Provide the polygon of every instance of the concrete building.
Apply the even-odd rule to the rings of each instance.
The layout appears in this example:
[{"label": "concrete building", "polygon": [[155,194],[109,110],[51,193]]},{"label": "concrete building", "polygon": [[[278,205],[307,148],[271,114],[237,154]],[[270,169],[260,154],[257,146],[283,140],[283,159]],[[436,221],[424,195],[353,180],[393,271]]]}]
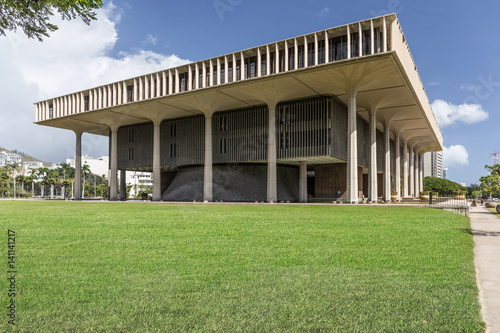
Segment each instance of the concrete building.
[{"label": "concrete building", "polygon": [[0,167],[14,164],[14,163],[21,164],[22,158],[20,154],[8,152],[6,151],[0,151]]},{"label": "concrete building", "polygon": [[391,190],[401,197],[416,195],[422,186],[421,156],[426,152],[442,150],[442,137],[401,27],[395,13],[275,42],[46,100],[35,104],[37,124],[72,130],[76,135],[76,157],[81,157],[81,134],[86,132],[110,137],[110,199],[118,199],[117,174],[127,171],[153,171],[153,200],[295,201],[305,202],[309,198],[341,198],[349,203],[357,203],[360,198],[391,200]]},{"label": "concrete building", "polygon": [[429,152],[422,155],[423,173],[423,177],[429,177],[443,178],[443,155],[442,151],[438,152]]}]

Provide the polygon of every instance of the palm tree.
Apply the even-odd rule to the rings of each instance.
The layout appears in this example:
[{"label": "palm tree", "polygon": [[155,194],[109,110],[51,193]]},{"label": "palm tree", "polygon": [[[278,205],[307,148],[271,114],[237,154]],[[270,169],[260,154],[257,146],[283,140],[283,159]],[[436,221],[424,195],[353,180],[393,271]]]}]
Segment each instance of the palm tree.
[{"label": "palm tree", "polygon": [[0,168],[0,179],[2,182],[2,198],[4,198],[5,186],[5,181],[8,181],[10,178],[10,171],[8,167],[5,166]]},{"label": "palm tree", "polygon": [[43,179],[41,183],[41,196],[43,199],[45,192],[44,194],[45,189],[45,185],[49,184],[46,182],[47,178],[47,174],[49,169],[45,167],[41,167],[39,168],[38,169],[38,173],[37,171],[38,176],[42,176]]},{"label": "palm tree", "polygon": [[35,181],[38,177],[38,173],[36,169],[30,169],[29,172],[29,179],[31,180],[32,188],[32,196],[34,199],[34,185]]},{"label": "palm tree", "polygon": [[13,173],[13,177],[14,193],[14,199],[16,196],[16,171],[19,172],[20,170],[20,165],[18,163],[14,163],[10,165],[10,167]]},{"label": "palm tree", "polygon": [[50,169],[48,173],[48,181],[51,186],[50,189],[50,198],[53,199],[54,197],[54,186],[59,182],[58,171],[55,169]]},{"label": "palm tree", "polygon": [[90,168],[88,164],[84,164],[82,167],[83,181],[83,185],[82,189],[83,191],[82,198],[84,198],[85,192],[85,177],[88,173],[90,175],[92,174],[90,170]]}]

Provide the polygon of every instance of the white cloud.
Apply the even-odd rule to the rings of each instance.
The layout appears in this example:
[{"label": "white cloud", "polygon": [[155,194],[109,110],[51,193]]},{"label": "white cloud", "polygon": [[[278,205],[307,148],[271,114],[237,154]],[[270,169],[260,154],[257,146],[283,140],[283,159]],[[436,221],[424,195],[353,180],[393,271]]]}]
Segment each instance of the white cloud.
[{"label": "white cloud", "polygon": [[486,120],[489,116],[487,112],[483,109],[481,104],[465,104],[457,105],[438,99],[431,104],[439,126],[444,128],[460,122],[467,124],[472,124]]},{"label": "white cloud", "polygon": [[327,7],[324,7],[324,8],[320,10],[320,11],[315,14],[320,17],[324,17],[328,15],[330,11],[331,10]]},{"label": "white cloud", "polygon": [[[123,12],[114,7],[112,3],[108,3],[105,7],[97,11],[98,20],[91,22],[90,26],[85,25],[81,20],[63,21],[58,17],[54,17],[53,22],[59,26],[59,30],[53,33],[41,43],[35,40],[26,38],[21,32],[9,33],[0,39],[0,100],[0,147],[20,150],[50,161],[61,161],[74,154],[74,133],[67,131],[54,129],[33,124],[35,112],[33,102],[69,93],[180,65],[189,62],[174,55],[163,55],[147,50],[134,50],[130,52],[120,52],[116,58],[109,55],[119,37],[115,24],[120,18]],[[87,144],[83,143],[84,152],[90,155],[107,154],[107,140],[87,139]]]},{"label": "white cloud", "polygon": [[157,35],[154,36],[150,34],[148,34],[145,39],[142,43],[145,44],[149,44],[156,45],[157,43],[157,39],[158,39]]},{"label": "white cloud", "polygon": [[464,84],[460,86],[461,91],[462,90],[470,91],[474,91],[478,88],[476,86],[469,84]]},{"label": "white cloud", "polygon": [[469,163],[468,157],[468,153],[465,147],[461,145],[453,145],[449,147],[443,147],[443,167],[450,168],[458,167],[468,165]]}]

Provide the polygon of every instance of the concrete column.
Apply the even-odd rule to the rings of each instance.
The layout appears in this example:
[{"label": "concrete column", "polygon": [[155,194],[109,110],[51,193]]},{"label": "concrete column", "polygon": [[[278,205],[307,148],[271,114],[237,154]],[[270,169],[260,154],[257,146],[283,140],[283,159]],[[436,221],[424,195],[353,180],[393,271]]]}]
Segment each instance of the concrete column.
[{"label": "concrete column", "polygon": [[170,70],[167,72],[169,73],[168,78],[169,82],[168,87],[168,93],[170,96],[173,92],[173,80],[172,71]]},{"label": "concrete column", "polygon": [[358,37],[358,56],[361,57],[363,55],[362,50],[362,27],[360,22],[358,22],[358,32],[359,30]]},{"label": "concrete column", "polygon": [[188,65],[188,71],[187,75],[188,75],[187,85],[187,89],[185,90],[190,91],[192,90],[192,70],[191,65]]},{"label": "concrete column", "polygon": [[128,87],[126,81],[122,82],[122,104],[124,104],[128,103]]},{"label": "concrete column", "polygon": [[314,36],[314,42],[315,52],[314,61],[314,65],[318,65],[318,58],[319,60],[318,53],[318,40],[317,33],[315,33]]},{"label": "concrete column", "polygon": [[330,61],[329,56],[329,37],[328,32],[326,29],[325,32],[325,63],[328,63]]},{"label": "concrete column", "polygon": [[118,105],[117,104],[117,95],[116,86],[114,83],[112,86],[112,91],[113,97],[112,106]]},{"label": "concrete column", "polygon": [[240,52],[240,80],[244,80],[245,78],[246,73],[245,68],[245,60],[243,52]]},{"label": "concrete column", "polygon": [[[202,62],[202,88],[205,88],[206,86],[206,79],[207,75],[206,70],[205,62]],[[234,70],[236,68],[235,66]]]},{"label": "concrete column", "polygon": [[298,69],[298,43],[296,37],[294,40],[294,68],[295,70]]},{"label": "concrete column", "polygon": [[261,55],[262,57],[260,48],[257,48],[257,75],[255,76],[259,77],[261,76],[261,72],[262,68],[261,64],[262,60]]},{"label": "concrete column", "polygon": [[228,55],[224,56],[224,69],[225,67],[224,76],[224,82],[227,84],[229,82],[228,79],[228,72],[229,64],[227,56]]},{"label": "concrete column", "polygon": [[356,97],[356,93],[350,91],[348,101],[348,133],[347,161],[347,174],[346,199],[347,203],[358,203],[358,167],[357,144],[357,120]]},{"label": "concrete column", "polygon": [[403,189],[403,197],[407,197],[409,196],[408,189],[408,154],[407,156],[408,149],[407,140],[403,140]]},{"label": "concrete column", "polygon": [[175,85],[174,83],[175,89],[175,93],[179,93],[180,92],[179,85],[179,71],[177,67],[175,70]]},{"label": "concrete column", "polygon": [[268,105],[269,111],[269,117],[268,140],[268,162],[267,185],[267,202],[277,202],[277,170],[276,135],[276,127],[275,120],[276,114],[276,105]]},{"label": "concrete column", "polygon": [[[162,73],[162,79],[163,83],[162,88],[162,94],[163,96],[167,95],[167,84],[168,86],[166,73],[164,70]],[[195,87],[198,88],[198,86]],[[196,64],[195,66],[197,66]]]},{"label": "concrete column", "polygon": [[161,131],[160,126],[161,122],[154,122],[153,145],[153,201],[161,201],[161,157],[160,152],[161,144],[160,135]]},{"label": "concrete column", "polygon": [[220,58],[217,58],[217,78],[216,82],[218,86],[219,85],[221,84],[221,69]]},{"label": "concrete column", "polygon": [[117,149],[117,128],[112,128],[111,139],[111,152],[110,156],[111,162],[111,170],[109,180],[110,178],[110,200],[115,201],[118,199],[117,188],[117,173],[118,171],[117,166],[118,162]]},{"label": "concrete column", "polygon": [[126,170],[120,170],[120,192],[119,196],[120,200],[126,200]]},{"label": "concrete column", "polygon": [[133,99],[134,101],[138,101],[138,83],[137,78],[134,78],[133,89]]},{"label": "concrete column", "polygon": [[280,72],[279,63],[279,48],[278,43],[275,43],[275,73],[279,73]]},{"label": "concrete column", "polygon": [[[144,95],[144,99],[149,99],[151,96],[151,92],[150,81],[148,76],[145,76],[144,79],[144,84],[145,90]],[[113,93],[113,104],[115,104],[114,97],[114,90]],[[114,89],[114,84],[113,86],[113,91]],[[151,81],[151,85],[152,87],[152,83]]]},{"label": "concrete column", "polygon": [[232,80],[232,82],[236,82],[236,71],[237,63],[236,56],[233,52],[233,64],[232,77],[233,75]]},{"label": "concrete column", "polygon": [[199,64],[195,64],[195,89],[199,89]]},{"label": "concrete column", "polygon": [[284,70],[285,72],[289,71],[289,50],[288,43],[286,40],[284,43],[284,55],[285,59],[284,64]]},{"label": "concrete column", "polygon": [[384,16],[383,21],[383,37],[382,46],[383,52],[387,52],[387,28],[386,19]]},{"label": "concrete column", "polygon": [[80,131],[75,131],[76,139],[75,165],[75,200],[81,200],[82,198],[82,186],[81,169],[82,171],[81,162],[81,146],[82,132]]},{"label": "concrete column", "polygon": [[299,174],[299,202],[307,202],[307,162],[305,161],[300,161]]},{"label": "concrete column", "polygon": [[390,123],[386,122],[384,125],[384,169],[383,180],[384,182],[383,186],[384,190],[384,201],[389,202],[391,197],[391,184],[390,161],[390,154],[391,156],[390,147]]},{"label": "concrete column", "polygon": [[376,111],[370,111],[369,128],[369,134],[370,144],[369,157],[368,184],[368,200],[372,202],[377,202],[378,195],[377,191],[378,187],[377,182],[377,154],[376,131]]},{"label": "concrete column", "polygon": [[423,152],[419,157],[419,169],[420,173],[419,178],[420,181],[419,186],[419,191],[423,191],[423,159],[422,161]]},{"label": "concrete column", "polygon": [[308,43],[307,36],[304,36],[304,68],[308,67]]},{"label": "concrete column", "polygon": [[370,20],[370,36],[371,40],[370,45],[371,45],[370,54],[374,54],[375,53],[374,50],[375,50],[374,45],[374,29],[373,20]]},{"label": "concrete column", "polygon": [[351,57],[351,35],[350,28],[351,27],[347,26],[347,59],[350,59]]},{"label": "concrete column", "polygon": [[204,176],[204,201],[208,202],[213,201],[213,177],[212,162],[213,158],[212,147],[212,114],[206,115],[205,122],[205,153]]},{"label": "concrete column", "polygon": [[116,84],[117,88],[117,92],[116,105],[120,105],[121,103],[121,99],[123,95],[122,92],[122,85],[119,83]]},{"label": "concrete column", "polygon": [[415,194],[414,191],[414,164],[413,145],[410,145],[409,150],[409,195],[412,196]]},{"label": "concrete column", "polygon": [[418,153],[416,150],[414,153],[414,160],[415,158],[414,167],[414,174],[415,172],[414,179],[414,193],[415,195],[419,195],[419,186],[420,182],[419,177],[419,158]]},{"label": "concrete column", "polygon": [[395,185],[397,193],[397,197],[400,198],[401,196],[401,174],[400,170],[401,168],[400,147],[400,139],[399,134],[395,133],[395,181]]},{"label": "concrete column", "polygon": [[271,74],[270,71],[270,52],[269,45],[266,45],[266,75],[270,75]]},{"label": "concrete column", "polygon": [[143,82],[143,78],[141,77],[138,78],[139,84],[139,100],[143,100],[144,98],[144,93]]}]

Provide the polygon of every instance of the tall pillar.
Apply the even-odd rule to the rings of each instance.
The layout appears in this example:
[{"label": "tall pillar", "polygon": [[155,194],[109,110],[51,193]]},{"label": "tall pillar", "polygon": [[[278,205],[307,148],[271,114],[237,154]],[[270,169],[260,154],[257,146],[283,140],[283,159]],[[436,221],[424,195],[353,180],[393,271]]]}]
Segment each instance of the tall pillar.
[{"label": "tall pillar", "polygon": [[418,153],[416,150],[414,153],[414,160],[415,158],[414,167],[414,174],[415,172],[414,179],[414,194],[417,195],[419,194],[419,186],[420,182],[419,177],[419,158]]},{"label": "tall pillar", "polygon": [[410,145],[409,150],[409,195],[412,196],[415,194],[414,191],[414,160],[413,149],[413,145]]},{"label": "tall pillar", "polygon": [[371,110],[370,113],[369,131],[370,145],[369,157],[370,159],[369,163],[368,178],[368,200],[372,202],[377,202],[378,195],[377,190],[378,187],[377,182],[377,155],[376,132],[376,110]]},{"label": "tall pillar", "polygon": [[161,122],[154,122],[153,143],[153,197],[153,201],[161,201],[161,168],[160,161],[161,163],[160,149],[161,145],[160,141],[160,126]]},{"label": "tall pillar", "polygon": [[120,195],[119,193],[120,200],[126,200],[126,170],[120,170]]},{"label": "tall pillar", "polygon": [[419,163],[420,161],[419,168],[420,174],[419,178],[420,182],[419,187],[419,192],[422,191],[423,191],[423,161],[422,159],[423,153],[419,155]]},{"label": "tall pillar", "polygon": [[407,197],[409,196],[408,189],[408,154],[407,156],[408,149],[407,140],[404,140],[403,143],[403,192],[403,197]]},{"label": "tall pillar", "polygon": [[75,164],[75,200],[81,200],[82,198],[82,186],[81,169],[82,171],[81,164],[81,144],[82,132],[80,131],[75,131],[76,139],[76,143]]},{"label": "tall pillar", "polygon": [[384,172],[383,177],[384,201],[390,201],[391,195],[391,184],[390,161],[390,123],[387,121],[384,125]]},{"label": "tall pillar", "polygon": [[111,161],[110,186],[110,200],[115,201],[118,199],[117,188],[117,171],[118,173],[117,164],[118,159],[117,152],[117,128],[111,128],[111,152],[110,157]]},{"label": "tall pillar", "polygon": [[307,162],[305,161],[300,161],[299,174],[299,202],[307,202]]},{"label": "tall pillar", "polygon": [[267,185],[267,202],[277,202],[277,171],[276,136],[276,126],[275,122],[276,108],[276,104],[272,105],[269,105],[269,117],[268,140],[268,162]]},{"label": "tall pillar", "polygon": [[358,203],[358,168],[357,145],[357,120],[356,97],[356,93],[350,91],[348,101],[348,120],[347,165],[347,170],[346,203]]},{"label": "tall pillar", "polygon": [[398,133],[395,133],[395,185],[398,199],[399,198],[401,198],[401,168],[400,147],[400,138]]},{"label": "tall pillar", "polygon": [[208,202],[213,201],[213,177],[212,162],[213,158],[212,153],[212,114],[206,115],[205,124],[205,153],[204,176],[204,201]]}]

